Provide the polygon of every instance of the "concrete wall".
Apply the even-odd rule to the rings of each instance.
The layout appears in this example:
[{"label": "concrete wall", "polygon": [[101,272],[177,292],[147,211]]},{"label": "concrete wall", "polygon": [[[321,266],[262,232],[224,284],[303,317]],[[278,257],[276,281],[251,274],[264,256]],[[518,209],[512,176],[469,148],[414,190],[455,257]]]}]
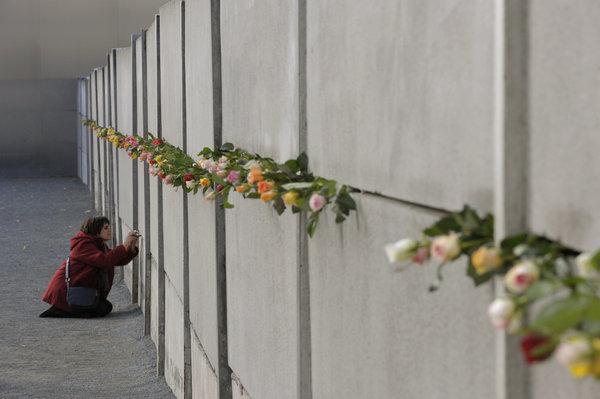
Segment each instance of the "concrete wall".
[{"label": "concrete wall", "polygon": [[[184,193],[181,189],[175,190],[167,186],[162,191],[163,203],[168,205],[163,208],[164,249],[165,293],[165,377],[177,397],[183,397],[184,391],[184,273],[184,253],[187,249],[184,243],[184,230],[186,226],[184,215]],[[183,24],[183,9],[181,1],[172,1],[159,8],[161,54],[160,58],[161,98],[161,116],[163,137],[172,144],[181,148],[185,148],[183,124],[183,44],[182,40]]]},{"label": "concrete wall", "polygon": [[[119,182],[118,209],[124,231],[135,223],[146,232],[148,259],[142,262],[137,290],[149,294],[149,305],[140,301],[148,324],[146,330],[157,345],[158,374],[163,374],[177,397],[218,398],[477,398],[500,397],[506,389],[508,398],[594,397],[595,382],[576,382],[555,361],[529,369],[530,381],[521,397],[502,362],[505,356],[511,365],[521,354],[497,349],[508,342],[488,325],[485,308],[495,295],[492,287],[473,288],[460,261],[446,267],[442,289],[432,295],[426,291],[436,274],[432,267],[396,274],[387,264],[382,247],[403,236],[415,236],[446,209],[457,209],[467,202],[482,211],[496,211],[506,231],[506,218],[498,213],[509,190],[525,191],[528,226],[581,249],[593,249],[600,222],[592,211],[595,186],[593,149],[597,147],[597,96],[594,83],[600,60],[594,45],[600,8],[593,3],[530,2],[525,34],[517,38],[530,53],[513,64],[514,51],[498,52],[499,23],[511,28],[515,20],[499,18],[492,3],[483,1],[384,2],[371,9],[354,2],[222,2],[191,0],[165,3],[146,31],[146,71],[143,75],[143,39],[135,40],[136,64],[131,63],[131,48],[117,50],[117,128],[126,133],[150,131],[194,155],[203,147],[226,141],[282,161],[307,150],[313,172],[368,191],[354,196],[360,210],[340,227],[326,211],[314,238],[307,239],[301,217],[287,213],[280,217],[267,205],[232,195],[235,208],[224,214],[213,204],[163,185],[140,168],[135,174],[122,150],[111,176]],[[512,125],[499,123],[514,114],[497,114],[500,100],[526,116],[526,151],[504,153],[495,143],[494,133],[513,138]],[[526,64],[525,102],[519,103],[505,87],[522,72],[514,68]],[[526,182],[500,179],[499,153],[505,165],[525,164]],[[133,294],[134,269],[126,269],[125,277]],[[80,138],[81,176],[84,170],[84,140]],[[139,181],[137,201],[130,190],[134,178]],[[505,69],[506,81],[498,75],[500,63]],[[147,100],[147,120],[141,110]]]},{"label": "concrete wall", "polygon": [[[189,290],[191,342],[192,377],[194,397],[219,398],[219,381],[218,377],[220,357],[224,354],[219,352],[219,335],[224,333],[219,327],[217,310],[218,306],[216,240],[216,220],[215,207],[197,197],[190,197],[188,204],[189,246]],[[211,17],[210,0],[188,0],[185,4],[186,21],[194,21],[185,24],[186,96],[187,146],[188,154],[196,154],[207,146],[212,146],[214,138],[211,28]]]}]

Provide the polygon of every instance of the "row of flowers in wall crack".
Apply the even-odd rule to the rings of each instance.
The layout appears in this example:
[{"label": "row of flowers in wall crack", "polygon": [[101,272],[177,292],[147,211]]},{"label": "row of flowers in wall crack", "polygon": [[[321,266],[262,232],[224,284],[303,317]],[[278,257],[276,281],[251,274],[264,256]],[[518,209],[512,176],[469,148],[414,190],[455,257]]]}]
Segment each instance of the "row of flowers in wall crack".
[{"label": "row of flowers in wall crack", "polygon": [[229,195],[233,190],[245,198],[258,199],[272,205],[280,216],[288,207],[294,214],[305,210],[308,214],[307,232],[312,237],[318,224],[321,211],[329,205],[336,214],[335,223],[342,223],[356,208],[356,204],[350,194],[354,190],[346,185],[338,185],[337,181],[315,176],[308,171],[308,157],[304,153],[281,164],[272,159],[237,148],[232,143],[226,143],[218,148],[205,147],[195,160],[179,148],[149,133],[146,137],[122,134],[111,127],[100,126],[95,120],[87,119],[82,123],[93,130],[99,138],[109,141],[117,148],[125,150],[129,157],[149,163],[149,174],[161,177],[164,184],[176,187],[180,186],[189,193],[195,194],[201,190],[206,200],[214,200],[221,196],[223,208],[234,208],[229,201]]},{"label": "row of flowers in wall crack", "polygon": [[429,287],[431,292],[438,289],[443,277],[442,270],[447,267],[454,267],[453,261],[463,256],[467,258],[467,274],[477,286],[491,281],[495,275],[503,279],[505,294],[494,300],[488,307],[488,315],[494,327],[521,336],[521,349],[528,363],[543,361],[553,356],[577,378],[591,376],[600,379],[600,298],[598,294],[600,287],[600,251],[592,253],[580,253],[544,236],[528,233],[519,234],[505,238],[496,246],[494,242],[493,215],[480,216],[472,208],[465,206],[463,210],[444,217],[423,231],[423,236],[420,240],[406,238],[385,247],[389,262],[398,265],[398,270],[404,270],[412,264],[422,264],[432,259],[437,266],[437,281]]}]

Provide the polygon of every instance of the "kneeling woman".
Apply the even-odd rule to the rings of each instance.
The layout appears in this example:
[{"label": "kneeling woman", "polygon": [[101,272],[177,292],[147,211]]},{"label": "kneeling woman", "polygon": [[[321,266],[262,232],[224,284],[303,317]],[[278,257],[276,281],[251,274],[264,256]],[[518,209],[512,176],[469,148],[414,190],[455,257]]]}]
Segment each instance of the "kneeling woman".
[{"label": "kneeling woman", "polygon": [[52,306],[40,315],[40,317],[103,317],[112,311],[112,304],[106,299],[112,286],[115,266],[123,266],[129,263],[138,253],[137,243],[138,235],[133,232],[129,233],[124,243],[110,250],[104,242],[111,240],[112,234],[109,220],[105,217],[97,217],[86,220],[80,230],[70,241],[70,252],[68,272],[70,280],[69,287],[88,287],[96,290],[96,298],[93,304],[83,309],[73,309],[67,302],[66,259],[57,270],[50,281],[48,287],[43,295],[42,300],[48,303]]}]

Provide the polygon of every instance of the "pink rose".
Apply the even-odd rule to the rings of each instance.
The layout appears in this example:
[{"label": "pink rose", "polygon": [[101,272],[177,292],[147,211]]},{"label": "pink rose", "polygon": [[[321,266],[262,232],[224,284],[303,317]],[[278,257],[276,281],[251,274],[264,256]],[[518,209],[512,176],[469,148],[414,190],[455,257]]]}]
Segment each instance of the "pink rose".
[{"label": "pink rose", "polygon": [[173,176],[171,175],[166,175],[164,179],[164,183],[168,185],[172,185],[173,181]]},{"label": "pink rose", "polygon": [[227,177],[227,180],[228,182],[233,184],[234,183],[239,179],[240,175],[239,171],[233,170],[231,171],[230,171]]},{"label": "pink rose", "polygon": [[157,175],[155,174],[157,173],[155,167],[151,165],[149,168],[149,174],[153,176]]},{"label": "pink rose", "polygon": [[411,260],[415,263],[419,264],[423,264],[428,258],[429,256],[429,252],[428,248],[424,247],[420,247],[414,255]]},{"label": "pink rose", "polygon": [[309,200],[309,204],[310,208],[313,212],[317,212],[321,210],[324,207],[327,202],[326,198],[319,194],[315,193],[313,193]]}]

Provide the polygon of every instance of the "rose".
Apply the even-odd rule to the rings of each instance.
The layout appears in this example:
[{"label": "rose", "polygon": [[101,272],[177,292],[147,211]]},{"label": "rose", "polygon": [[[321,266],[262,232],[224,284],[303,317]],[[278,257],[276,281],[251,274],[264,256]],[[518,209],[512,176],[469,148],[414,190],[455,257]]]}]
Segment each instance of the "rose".
[{"label": "rose", "polygon": [[200,161],[199,166],[203,169],[208,169],[211,165],[212,167],[212,161],[208,159],[204,159]]},{"label": "rose", "polygon": [[520,294],[526,291],[529,286],[539,279],[539,270],[534,261],[522,261],[514,265],[505,275],[504,282],[508,290],[516,294]]},{"label": "rose", "polygon": [[261,166],[259,162],[255,160],[250,160],[244,164],[244,169],[248,170],[257,169],[261,169]]},{"label": "rose", "polygon": [[227,176],[227,181],[232,184],[236,182],[239,178],[240,176],[240,172],[236,170],[231,170]]},{"label": "rose", "polygon": [[239,193],[243,193],[247,191],[250,187],[250,186],[245,184],[241,184],[241,185],[236,186],[235,191]]},{"label": "rose", "polygon": [[211,180],[207,178],[202,178],[201,180],[200,178],[200,183],[203,187],[207,187],[211,185]]},{"label": "rose", "polygon": [[166,175],[164,172],[160,171],[159,170],[158,175],[161,179],[165,179]]},{"label": "rose", "polygon": [[190,181],[194,179],[194,175],[191,173],[186,173],[185,175],[184,173],[183,180],[186,182]]},{"label": "rose", "polygon": [[261,194],[272,190],[274,184],[270,181],[259,181],[257,187],[257,191]]},{"label": "rose", "polygon": [[170,185],[174,184],[173,183],[173,177],[172,175],[169,175],[165,176],[164,180],[163,180],[165,184]]},{"label": "rose", "polygon": [[389,263],[394,263],[403,261],[408,259],[414,256],[418,248],[418,242],[410,238],[405,238],[393,243],[385,245],[385,250]]},{"label": "rose", "polygon": [[549,337],[544,336],[536,334],[527,334],[522,338],[521,343],[521,349],[527,363],[530,364],[544,360],[551,356],[553,352],[554,347],[547,345],[551,342]]},{"label": "rose", "polygon": [[314,212],[318,212],[319,211],[326,205],[327,201],[325,197],[317,193],[313,193],[310,198],[309,201],[309,205],[310,209]]},{"label": "rose", "polygon": [[216,197],[216,192],[212,191],[208,193],[207,193],[204,198],[205,200],[210,201],[214,200]]},{"label": "rose", "polygon": [[421,264],[422,264],[428,259],[429,255],[429,248],[427,247],[419,247],[414,255],[411,259],[414,263]]},{"label": "rose", "polygon": [[283,200],[286,205],[296,205],[299,197],[299,193],[295,191],[288,191],[282,196]]},{"label": "rose", "polygon": [[163,143],[161,139],[159,138],[154,138],[151,143],[153,144],[151,145],[157,146],[161,145]]},{"label": "rose", "polygon": [[558,361],[565,367],[569,367],[575,363],[581,362],[584,358],[591,354],[592,348],[589,341],[584,336],[574,335],[563,340],[557,348],[555,354]]},{"label": "rose", "polygon": [[272,200],[277,196],[277,192],[273,191],[268,191],[261,194],[260,199],[264,202],[268,202]]},{"label": "rose", "polygon": [[217,192],[221,191],[224,187],[223,185],[219,184],[217,184],[215,188]]},{"label": "rose", "polygon": [[487,313],[491,323],[496,329],[500,329],[502,330],[508,328],[511,323],[515,317],[515,311],[516,307],[513,301],[507,298],[497,298],[488,306]]},{"label": "rose", "polygon": [[189,180],[185,182],[186,186],[188,189],[192,189],[195,188],[195,187],[197,183],[193,180]]},{"label": "rose", "polygon": [[451,234],[435,237],[432,242],[431,249],[432,257],[442,262],[450,261],[456,259],[460,254],[461,249],[458,235],[455,233],[449,233]]},{"label": "rose", "polygon": [[218,170],[216,173],[216,175],[222,178],[226,176],[227,175],[227,171],[225,170]]},{"label": "rose", "polygon": [[263,173],[262,175],[262,170],[258,168],[252,168],[248,174],[247,179],[248,183],[250,184],[254,184],[264,180]]},{"label": "rose", "polygon": [[473,253],[471,257],[471,262],[477,274],[481,275],[491,271],[500,267],[502,263],[499,250],[496,248],[490,248],[482,246]]},{"label": "rose", "polygon": [[142,152],[139,156],[139,160],[141,161],[145,161],[147,158],[148,153],[146,152]]},{"label": "rose", "polygon": [[156,169],[152,166],[150,166],[149,169],[149,174],[153,176],[157,175],[156,174]]},{"label": "rose", "polygon": [[589,253],[581,253],[575,260],[577,268],[577,274],[583,278],[587,279],[596,280],[600,279],[600,271],[595,268],[592,261],[593,255]]}]

